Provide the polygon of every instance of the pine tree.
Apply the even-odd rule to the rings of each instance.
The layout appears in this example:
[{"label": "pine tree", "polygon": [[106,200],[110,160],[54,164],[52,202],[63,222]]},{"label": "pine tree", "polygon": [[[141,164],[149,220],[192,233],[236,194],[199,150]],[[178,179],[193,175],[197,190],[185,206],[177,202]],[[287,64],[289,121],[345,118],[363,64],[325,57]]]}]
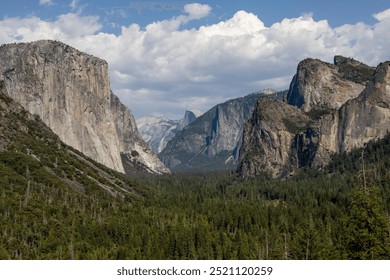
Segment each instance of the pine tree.
[{"label": "pine tree", "polygon": [[352,191],[352,201],[348,213],[348,217],[346,223],[346,231],[345,242],[347,258],[352,259],[388,259],[390,256],[389,230],[388,232],[389,225],[386,219],[386,215],[382,208],[379,188],[375,187],[362,187]]}]

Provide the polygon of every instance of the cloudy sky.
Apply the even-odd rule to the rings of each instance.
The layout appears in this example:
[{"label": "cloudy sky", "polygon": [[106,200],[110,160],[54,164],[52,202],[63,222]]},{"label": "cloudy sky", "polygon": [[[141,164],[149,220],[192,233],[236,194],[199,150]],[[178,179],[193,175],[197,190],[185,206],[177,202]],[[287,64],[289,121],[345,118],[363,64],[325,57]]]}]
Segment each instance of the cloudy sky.
[{"label": "cloudy sky", "polygon": [[331,63],[335,54],[353,57],[375,67],[381,61],[390,60],[390,0],[304,0],[180,1],[95,0],[13,0],[0,2],[0,44],[22,41],[32,41],[40,39],[55,39],[107,60],[109,64],[112,90],[131,109],[136,118],[147,115],[156,114],[179,119],[187,108],[206,111],[216,104],[266,88],[287,89],[299,61],[307,57],[318,58]]}]

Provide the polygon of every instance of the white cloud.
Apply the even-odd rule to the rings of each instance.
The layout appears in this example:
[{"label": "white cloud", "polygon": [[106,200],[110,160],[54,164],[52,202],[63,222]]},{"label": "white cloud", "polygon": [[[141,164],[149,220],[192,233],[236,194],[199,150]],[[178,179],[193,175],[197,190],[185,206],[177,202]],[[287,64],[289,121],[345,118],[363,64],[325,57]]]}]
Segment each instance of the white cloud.
[{"label": "white cloud", "polygon": [[52,0],[39,0],[39,4],[42,5],[53,5],[54,4]]},{"label": "white cloud", "polygon": [[335,53],[358,59],[371,65],[375,65],[390,58],[390,31],[389,27],[390,9],[373,15],[377,22],[372,25],[360,23],[332,28],[326,20],[316,21],[308,14],[295,18],[285,19],[267,27],[256,15],[240,10],[231,18],[209,26],[203,26],[198,29],[186,29],[184,23],[205,17],[211,13],[210,5],[189,4],[184,7],[183,14],[168,20],[154,22],[143,28],[136,24],[122,27],[119,35],[100,32],[102,27],[98,17],[84,16],[79,13],[72,13],[59,16],[55,21],[45,21],[37,17],[25,18],[10,18],[0,21],[0,43],[50,38],[63,41],[82,50],[106,59],[109,63],[113,91],[128,105],[138,117],[154,112],[180,117],[185,109],[197,108],[203,111],[220,102],[265,88],[287,89],[299,61],[307,57],[311,57],[331,61]]},{"label": "white cloud", "polygon": [[77,8],[77,3],[78,5],[79,0],[72,0],[70,4],[69,3],[69,7],[71,7],[73,11]]},{"label": "white cloud", "polygon": [[385,10],[379,13],[373,15],[373,17],[379,21],[390,20],[390,9],[386,9],[388,10]]},{"label": "white cloud", "polygon": [[99,22],[99,18],[95,16],[82,16],[73,13],[69,13],[58,16],[54,22],[45,21],[37,17],[21,18],[8,18],[0,21],[0,43],[5,43],[21,41],[32,41],[42,39],[52,39],[59,40],[70,43],[76,39],[80,39],[88,35],[92,35],[101,29],[102,26]]},{"label": "white cloud", "polygon": [[188,15],[189,19],[200,19],[207,16],[211,11],[213,9],[208,5],[206,5],[197,3],[193,3],[191,4],[187,4],[184,6],[184,10]]}]

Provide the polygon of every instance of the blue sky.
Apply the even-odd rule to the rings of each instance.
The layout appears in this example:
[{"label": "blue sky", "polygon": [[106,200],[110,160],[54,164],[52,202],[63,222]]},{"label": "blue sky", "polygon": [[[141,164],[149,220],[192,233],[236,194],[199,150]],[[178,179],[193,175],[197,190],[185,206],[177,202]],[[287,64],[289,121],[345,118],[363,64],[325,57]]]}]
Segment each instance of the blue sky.
[{"label": "blue sky", "polygon": [[[267,26],[286,18],[296,17],[311,12],[316,20],[327,19],[331,26],[337,26],[348,23],[352,24],[361,21],[367,23],[374,23],[373,14],[389,8],[390,4],[389,0],[305,0],[252,0],[230,1],[191,1],[177,0],[167,1],[161,0],[145,1],[123,0],[97,0],[93,1],[81,0],[76,1],[68,0],[15,0],[13,1],[2,1],[0,13],[0,17],[26,17],[35,15],[47,20],[53,20],[60,14],[81,10],[84,15],[97,15],[107,24],[104,28],[105,31],[118,32],[117,28],[112,28],[111,23],[118,25],[127,25],[131,23],[137,23],[144,27],[153,21],[162,20],[175,16],[183,9],[184,5],[195,2],[210,5],[214,11],[207,17],[196,23],[191,24],[195,27],[204,24],[211,24],[232,17],[237,10],[244,10],[258,15]],[[71,5],[72,1],[74,5],[72,9]]]},{"label": "blue sky", "polygon": [[0,43],[5,43],[43,39],[56,39],[107,60],[110,66],[111,88],[137,117],[152,114],[159,114],[178,119],[186,109],[197,109],[205,111],[215,104],[265,88],[287,89],[299,61],[307,57],[317,58],[330,62],[335,54],[353,57],[371,65],[390,59],[390,0],[353,1],[347,0],[314,0],[214,1],[152,1],[112,0],[108,1],[66,0],[16,0],[0,2]]}]

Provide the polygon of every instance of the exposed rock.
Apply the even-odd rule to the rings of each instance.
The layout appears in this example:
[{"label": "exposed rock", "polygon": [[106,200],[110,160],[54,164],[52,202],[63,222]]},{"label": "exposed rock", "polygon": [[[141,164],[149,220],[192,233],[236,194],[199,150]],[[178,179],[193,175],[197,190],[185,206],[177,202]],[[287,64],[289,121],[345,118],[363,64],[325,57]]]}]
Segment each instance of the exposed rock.
[{"label": "exposed rock", "polygon": [[[362,147],[366,143],[371,140],[384,137],[390,131],[390,62],[381,63],[372,75],[371,68],[354,60],[340,57],[335,57],[336,67],[316,60],[306,60],[301,63],[290,87],[288,101],[291,105],[274,100],[260,99],[252,117],[248,122],[245,127],[240,157],[239,171],[244,176],[255,176],[263,172],[268,172],[275,176],[285,177],[294,173],[299,167],[310,167],[321,168],[328,164],[333,154],[347,152],[354,148]],[[366,88],[355,97],[357,91],[364,83]],[[372,79],[367,82],[368,75]],[[355,83],[358,79],[360,85]],[[346,97],[350,98],[344,101]]]},{"label": "exposed rock", "polygon": [[31,113],[37,115],[59,136],[62,141],[95,160],[117,171],[125,172],[120,154],[127,154],[141,149],[145,153],[139,153],[148,156],[137,158],[141,164],[149,164],[147,168],[156,173],[169,172],[166,168],[148,148],[139,135],[134,119],[131,113],[110,90],[108,67],[107,63],[103,60],[81,52],[67,45],[53,41],[37,41],[39,42],[4,45],[0,48],[0,80],[4,81],[6,94],[19,103]]},{"label": "exposed rock", "polygon": [[[217,105],[199,117],[192,123],[179,132],[167,145],[165,149],[159,154],[160,159],[173,171],[199,171],[230,170],[236,168],[238,158],[238,154],[242,140],[242,133],[244,124],[251,116],[256,103],[259,97],[265,95],[263,92],[257,92],[241,98],[230,100],[222,104]],[[279,99],[282,95],[276,95]]]},{"label": "exposed rock", "polygon": [[15,183],[20,185],[24,178],[28,179],[28,186],[55,186],[61,188],[67,185],[79,192],[84,193],[94,191],[100,187],[113,196],[119,198],[124,198],[129,195],[140,195],[126,177],[100,164],[79,152],[64,144],[54,132],[36,115],[32,115],[19,104],[6,95],[3,81],[0,81],[0,162],[1,176],[5,176],[3,183],[9,181],[11,186]]},{"label": "exposed rock", "polygon": [[243,136],[243,144],[241,148],[238,168],[239,172],[245,176],[255,176],[265,172],[271,173],[274,176],[280,176],[284,177],[288,175],[304,164],[309,164],[315,152],[315,148],[312,143],[317,141],[318,136],[313,130],[308,128],[311,123],[311,119],[301,110],[282,101],[265,97],[261,97],[258,101],[252,117],[245,125]]},{"label": "exposed rock", "polygon": [[328,163],[332,154],[345,152],[355,148],[361,147],[370,140],[383,138],[390,130],[390,62],[380,63],[376,70],[372,80],[358,98],[349,101],[336,112],[323,117],[319,122],[320,132],[320,145],[314,162],[314,166],[321,167]]},{"label": "exposed rock", "polygon": [[137,125],[140,133],[145,142],[149,144],[152,150],[157,154],[161,152],[166,146],[169,141],[180,131],[185,127],[194,121],[202,113],[191,111],[186,111],[185,115],[182,119],[178,120],[171,120],[167,118],[163,117],[155,116],[149,116],[143,117],[137,120]]},{"label": "exposed rock", "polygon": [[356,97],[361,93],[372,76],[374,69],[364,64],[351,59],[344,58],[340,56],[336,56],[335,61],[335,65],[329,64],[316,59],[306,59],[299,63],[296,75],[293,77],[287,97],[288,103],[298,107],[307,112],[313,110],[336,109],[340,108],[345,102]]}]

